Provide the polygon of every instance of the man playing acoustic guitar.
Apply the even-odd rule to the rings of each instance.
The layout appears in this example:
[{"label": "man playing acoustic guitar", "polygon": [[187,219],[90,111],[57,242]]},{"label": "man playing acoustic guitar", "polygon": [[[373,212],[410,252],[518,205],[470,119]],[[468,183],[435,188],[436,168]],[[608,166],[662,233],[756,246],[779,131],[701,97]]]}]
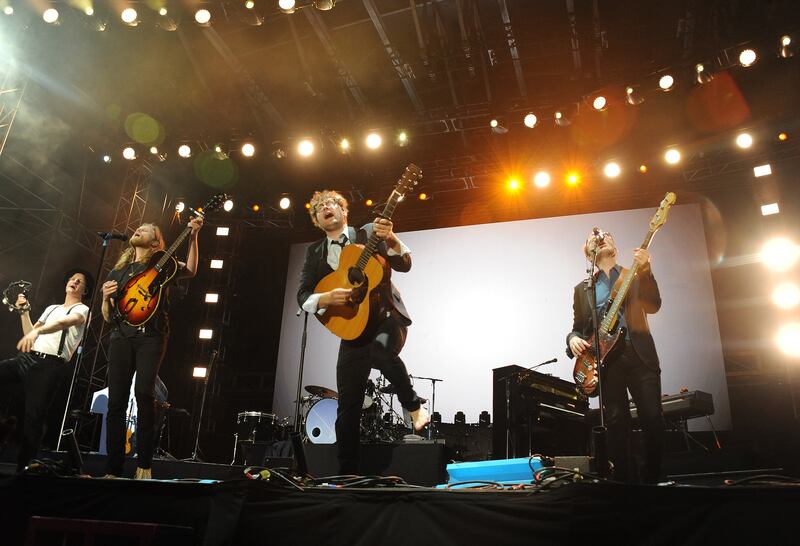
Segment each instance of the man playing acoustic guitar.
[{"label": "man playing acoustic guitar", "polygon": [[[411,321],[399,292],[387,278],[383,285],[374,289],[380,293],[380,305],[370,311],[380,318],[374,330],[359,339],[341,342],[338,357],[336,371],[339,396],[336,425],[337,449],[341,474],[357,474],[359,455],[359,427],[363,401],[370,370],[376,368],[395,386],[400,404],[411,413],[414,430],[420,430],[428,423],[429,416],[412,387],[405,365],[399,356]],[[314,290],[319,281],[339,267],[339,259],[345,246],[352,243],[365,243],[373,233],[380,239],[376,253],[384,258],[392,270],[406,273],[411,267],[410,251],[393,232],[391,220],[380,218],[358,230],[347,226],[348,210],[347,201],[337,192],[327,190],[313,194],[309,211],[313,224],[325,232],[326,237],[308,247],[301,275],[297,299],[300,306],[307,312],[320,314],[333,307],[349,305],[353,289],[339,288],[315,294]]]},{"label": "man playing acoustic guitar", "polygon": [[[137,228],[102,287],[102,313],[105,321],[112,324],[111,340],[109,350],[108,377],[109,396],[107,420],[107,477],[119,477],[123,476],[126,436],[125,418],[130,387],[135,371],[137,380],[134,388],[138,411],[136,434],[138,461],[134,478],[139,479],[150,479],[154,445],[154,420],[155,406],[154,391],[157,374],[165,352],[169,333],[167,301],[163,301],[148,320],[139,326],[135,327],[119,319],[115,310],[116,300],[123,296],[119,293],[129,279],[147,270],[151,256],[165,247],[163,236],[157,226],[147,223]],[[191,218],[188,225],[191,230],[188,254],[185,264],[180,264],[179,275],[183,277],[192,277],[196,274],[198,262],[198,249],[197,236],[203,222],[202,218]]]},{"label": "man playing acoustic guitar", "polygon": [[[650,267],[650,255],[646,249],[639,248],[634,251],[634,261],[638,266],[638,271],[630,287],[620,319],[621,326],[627,329],[622,350],[617,357],[604,362],[601,376],[609,457],[614,466],[614,478],[619,481],[631,481],[635,478],[631,466],[631,418],[627,390],[632,395],[644,435],[645,457],[645,472],[641,479],[646,483],[656,483],[660,477],[664,435],[661,398],[660,366],[653,339],[650,333],[646,315],[656,313],[661,305],[659,289]],[[602,313],[612,295],[612,288],[624,273],[617,261],[617,250],[613,236],[600,230],[594,230],[588,237],[583,248],[585,256],[590,259],[592,253],[597,252],[596,295],[595,305],[598,312],[598,320],[602,320]],[[574,321],[572,330],[567,337],[567,353],[570,359],[590,348],[589,340],[592,335],[592,315],[585,280],[574,288]]]}]

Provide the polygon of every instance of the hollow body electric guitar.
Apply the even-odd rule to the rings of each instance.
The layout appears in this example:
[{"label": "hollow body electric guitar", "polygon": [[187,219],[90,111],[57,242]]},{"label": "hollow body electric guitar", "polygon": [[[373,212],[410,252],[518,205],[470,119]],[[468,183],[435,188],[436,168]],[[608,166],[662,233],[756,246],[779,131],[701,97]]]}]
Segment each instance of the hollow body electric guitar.
[{"label": "hollow body electric guitar", "polygon": [[[597,396],[598,375],[600,368],[607,360],[615,358],[625,344],[620,341],[625,339],[624,328],[617,328],[617,321],[620,311],[632,282],[637,273],[638,267],[635,261],[629,270],[624,270],[612,289],[612,293],[598,330],[600,358],[596,356],[594,334],[588,339],[589,347],[576,357],[573,373],[573,377],[579,391],[588,396]],[[661,202],[659,208],[649,223],[649,230],[640,248],[644,249],[648,248],[656,232],[666,221],[669,208],[675,203],[676,195],[670,191]]]},{"label": "hollow body electric guitar", "polygon": [[[178,269],[178,263],[174,256],[175,252],[191,232],[191,228],[187,226],[168,249],[155,252],[151,257],[145,270],[129,279],[119,292],[116,304],[116,311],[119,319],[132,326],[137,327],[146,323],[155,313],[160,303],[164,286],[174,277]],[[219,208],[228,197],[224,194],[218,194],[213,197],[201,208],[193,212],[203,219],[207,213]]]},{"label": "hollow body electric guitar", "polygon": [[[390,270],[384,258],[376,252],[380,240],[374,232],[370,237],[366,245],[350,244],[342,249],[337,270],[323,277],[316,286],[314,292],[323,293],[339,288],[352,289],[350,300],[346,305],[328,307],[323,315],[315,314],[319,321],[335,335],[345,340],[354,340],[366,335],[371,331],[377,323],[381,291],[375,289],[383,283],[389,282]],[[389,197],[380,217],[390,219],[398,203],[418,182],[422,175],[421,168],[411,163],[406,168]]]}]

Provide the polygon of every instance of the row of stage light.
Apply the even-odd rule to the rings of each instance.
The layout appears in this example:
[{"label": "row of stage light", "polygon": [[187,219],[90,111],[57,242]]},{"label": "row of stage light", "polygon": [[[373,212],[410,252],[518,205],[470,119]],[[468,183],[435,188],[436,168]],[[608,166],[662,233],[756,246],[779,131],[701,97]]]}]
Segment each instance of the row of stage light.
[{"label": "row of stage light", "polygon": [[[158,0],[148,3],[156,18],[156,26],[165,30],[172,31],[177,30],[178,24],[172,13],[168,8],[166,0]],[[333,8],[336,0],[318,0],[310,2],[299,3],[294,0],[279,0],[273,4],[278,11],[289,14],[294,12],[298,9],[312,6],[321,11],[327,11]],[[107,24],[107,18],[99,18],[92,0],[76,0],[70,3],[74,8],[82,13],[92,24],[96,31],[105,31]],[[139,25],[142,21],[140,14],[133,5],[128,6],[120,5],[117,14],[123,24],[134,27]],[[49,6],[43,5],[38,10],[43,21],[48,24],[56,25],[61,23],[62,15],[54,5]],[[212,11],[203,6],[194,11],[193,18],[197,25],[205,27],[211,26],[213,17]],[[242,0],[241,5],[247,12],[253,12],[252,24],[259,25],[264,21],[263,13],[256,13],[257,5],[255,0]],[[7,16],[15,15],[15,9],[13,3],[6,0],[0,0],[3,13]],[[260,4],[265,4],[262,0]],[[222,15],[227,18],[227,14]]]},{"label": "row of stage light", "polygon": [[[314,155],[321,146],[319,140],[310,138],[301,138],[296,141],[294,151],[299,157],[308,158]],[[375,152],[384,146],[384,136],[378,132],[370,132],[363,140],[364,148]],[[238,151],[243,158],[251,158],[255,156],[257,151],[255,143],[251,142],[244,142],[239,146]],[[343,154],[348,154],[356,148],[352,141],[347,138],[341,138],[336,143],[337,150]],[[156,146],[152,146],[146,149],[152,156],[160,161],[166,161],[168,154],[164,149]],[[122,149],[122,157],[127,160],[133,160],[140,156],[136,146],[128,145]],[[177,155],[182,158],[187,159],[197,152],[188,144],[180,144],[177,149]],[[282,159],[289,155],[289,151],[281,145],[270,149],[270,154],[277,159]],[[404,147],[408,145],[409,141],[408,133],[401,131],[395,135],[394,141],[397,146]],[[215,145],[212,151],[227,157],[230,152],[221,145]],[[104,154],[101,159],[106,163],[112,163],[113,157],[109,154]]]}]

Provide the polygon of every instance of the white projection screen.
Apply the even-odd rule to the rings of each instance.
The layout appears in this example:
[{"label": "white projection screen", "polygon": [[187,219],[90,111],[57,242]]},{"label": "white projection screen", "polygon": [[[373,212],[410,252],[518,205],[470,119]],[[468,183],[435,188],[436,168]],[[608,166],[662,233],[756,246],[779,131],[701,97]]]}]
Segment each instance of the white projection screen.
[{"label": "white projection screen", "polygon": [[[402,356],[411,375],[444,379],[436,388],[436,408],[444,422],[452,422],[455,412],[464,411],[468,423],[477,422],[480,411],[492,409],[492,368],[513,364],[528,367],[555,357],[559,360],[538,370],[571,381],[573,364],[565,355],[565,336],[571,330],[573,287],[586,276],[586,264],[581,248],[589,229],[596,225],[614,234],[620,252],[618,260],[625,268],[631,265],[633,251],[643,240],[655,208],[600,213],[398,233],[412,253],[413,265],[410,273],[392,275],[413,319]],[[718,431],[732,428],[719,331],[701,213],[698,205],[675,205],[650,247],[654,274],[658,282],[663,302],[660,311],[648,318],[662,365],[662,393],[677,393],[682,387],[712,393],[715,406],[713,425]],[[307,243],[291,247],[276,375],[273,412],[282,416],[293,416],[303,321],[297,314],[296,292]],[[335,369],[339,340],[310,316],[303,383],[336,388]],[[415,380],[415,386],[420,396],[431,398],[430,382]],[[710,426],[705,419],[690,420],[690,430],[708,430]]]}]

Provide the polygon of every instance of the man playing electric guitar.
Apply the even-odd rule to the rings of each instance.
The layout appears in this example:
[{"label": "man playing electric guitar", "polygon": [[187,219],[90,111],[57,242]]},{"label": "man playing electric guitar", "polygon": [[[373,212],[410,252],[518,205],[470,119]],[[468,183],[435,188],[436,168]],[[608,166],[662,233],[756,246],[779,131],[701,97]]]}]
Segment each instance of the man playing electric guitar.
[{"label": "man playing electric guitar", "polygon": [[[614,478],[619,481],[631,481],[636,478],[631,467],[631,417],[627,391],[629,390],[636,405],[640,423],[645,437],[645,471],[641,478],[646,483],[656,483],[660,478],[664,436],[664,427],[661,402],[660,366],[653,339],[650,333],[646,315],[656,313],[661,305],[660,293],[650,266],[650,255],[646,249],[639,248],[634,251],[634,261],[638,266],[638,271],[629,291],[620,319],[621,326],[626,328],[624,346],[617,357],[604,362],[601,374],[609,457],[614,466]],[[616,282],[622,275],[622,268],[617,263],[617,250],[613,236],[598,229],[589,234],[583,249],[587,258],[597,251],[596,306],[600,321]],[[574,321],[572,330],[567,337],[567,355],[572,358],[590,348],[588,340],[592,335],[592,317],[585,280],[574,288]]]},{"label": "man playing electric guitar", "polygon": [[[136,441],[138,457],[135,479],[150,479],[154,445],[154,420],[155,406],[154,391],[157,374],[165,352],[169,331],[167,309],[168,299],[165,295],[152,317],[139,326],[135,327],[119,319],[115,308],[117,299],[121,297],[120,292],[129,279],[147,270],[149,260],[153,254],[164,249],[164,240],[160,230],[156,225],[147,223],[138,227],[102,287],[102,312],[104,320],[112,325],[111,340],[109,350],[108,377],[109,396],[107,420],[107,477],[121,477],[123,473],[125,451],[126,411],[130,387],[135,371],[136,381],[134,388],[138,411]],[[198,249],[197,236],[203,222],[202,217],[191,218],[188,225],[191,229],[188,254],[185,264],[179,264],[179,276],[192,277],[196,274],[198,262]]]},{"label": "man playing electric guitar", "polygon": [[[405,365],[399,356],[411,321],[399,293],[388,278],[384,285],[377,288],[381,295],[379,308],[369,311],[381,317],[375,329],[359,339],[341,342],[336,369],[339,396],[336,426],[338,456],[341,474],[357,474],[359,454],[359,426],[363,401],[370,370],[376,368],[395,386],[400,404],[410,412],[415,430],[422,429],[429,420],[428,412],[420,405],[420,400],[411,385]],[[339,258],[344,247],[352,243],[365,243],[374,232],[380,240],[377,251],[394,271],[407,272],[411,267],[410,252],[394,233],[392,222],[381,217],[357,230],[347,226],[348,211],[347,201],[337,192],[327,190],[313,194],[309,213],[313,224],[325,232],[326,237],[309,246],[301,274],[297,298],[300,306],[309,313],[322,313],[335,306],[349,305],[352,289],[338,288],[322,293],[314,293],[315,286],[324,276],[339,268]]]}]

